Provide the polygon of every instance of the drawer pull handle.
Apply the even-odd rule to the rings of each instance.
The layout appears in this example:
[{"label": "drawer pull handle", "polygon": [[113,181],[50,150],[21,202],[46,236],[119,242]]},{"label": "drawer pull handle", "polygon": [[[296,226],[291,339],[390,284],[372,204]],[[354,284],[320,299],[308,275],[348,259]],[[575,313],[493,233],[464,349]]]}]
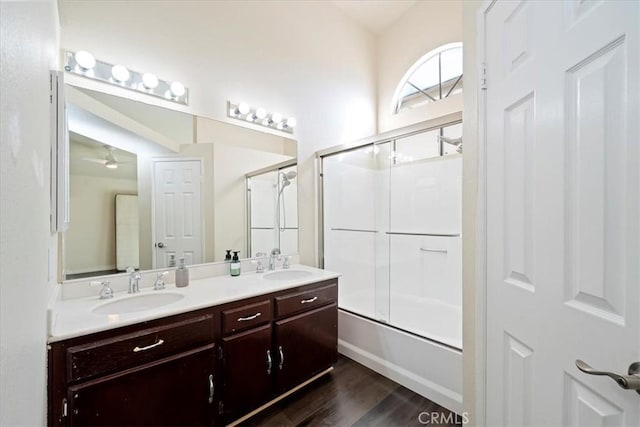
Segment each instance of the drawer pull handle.
[{"label": "drawer pull handle", "polygon": [[214,387],[213,374],[210,374],[208,378],[209,382],[209,400],[208,398],[209,403],[212,403],[213,402],[214,394]]},{"label": "drawer pull handle", "polygon": [[283,369],[284,359],[283,347],[281,346],[279,346],[279,352],[280,358],[279,369],[281,370]]},{"label": "drawer pull handle", "polygon": [[313,296],[315,297],[309,299],[301,300],[300,304],[305,304],[315,302],[318,298],[317,296]]},{"label": "drawer pull handle", "polygon": [[269,375],[271,374],[272,364],[272,360],[270,352],[270,350],[267,350],[266,354],[267,358],[267,374]]},{"label": "drawer pull handle", "polygon": [[238,318],[237,321],[240,322],[253,320],[262,315],[261,314],[260,312],[257,313],[251,316],[243,317]]},{"label": "drawer pull handle", "polygon": [[140,347],[136,346],[133,350],[133,352],[136,352],[145,351],[161,345],[165,342],[164,341],[163,339],[160,339],[155,343],[144,347]]}]

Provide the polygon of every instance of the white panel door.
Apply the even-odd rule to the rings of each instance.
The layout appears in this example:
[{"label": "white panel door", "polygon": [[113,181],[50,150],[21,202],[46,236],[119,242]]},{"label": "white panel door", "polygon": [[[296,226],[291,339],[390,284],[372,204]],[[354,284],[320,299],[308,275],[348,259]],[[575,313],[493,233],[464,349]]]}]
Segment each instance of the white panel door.
[{"label": "white panel door", "polygon": [[485,13],[487,81],[486,103],[487,251],[487,384],[486,395],[487,425],[496,426],[636,426],[640,425],[640,396],[634,391],[624,390],[609,378],[581,373],[574,364],[580,358],[597,369],[626,374],[630,363],[640,360],[639,169],[639,55],[640,1],[559,1],[497,2]]},{"label": "white panel door", "polygon": [[202,217],[201,204],[201,162],[197,160],[185,160],[183,161],[155,161],[154,166],[154,187],[155,239],[154,243],[155,257],[155,268],[164,268],[170,266],[170,261],[173,256],[176,262],[184,255],[187,265],[203,263]]}]

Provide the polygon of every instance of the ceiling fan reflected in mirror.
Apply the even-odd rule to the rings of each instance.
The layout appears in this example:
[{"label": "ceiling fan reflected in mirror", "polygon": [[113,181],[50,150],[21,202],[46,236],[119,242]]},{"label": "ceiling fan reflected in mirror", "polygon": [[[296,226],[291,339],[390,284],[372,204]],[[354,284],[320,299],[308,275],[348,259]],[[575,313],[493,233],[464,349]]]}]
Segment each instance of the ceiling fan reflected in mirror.
[{"label": "ceiling fan reflected in mirror", "polygon": [[82,160],[101,164],[110,169],[117,169],[120,163],[121,164],[131,163],[130,162],[122,161],[118,161],[118,160],[114,153],[115,148],[104,144],[104,148],[107,152],[104,158],[96,158],[86,157],[82,158]]}]

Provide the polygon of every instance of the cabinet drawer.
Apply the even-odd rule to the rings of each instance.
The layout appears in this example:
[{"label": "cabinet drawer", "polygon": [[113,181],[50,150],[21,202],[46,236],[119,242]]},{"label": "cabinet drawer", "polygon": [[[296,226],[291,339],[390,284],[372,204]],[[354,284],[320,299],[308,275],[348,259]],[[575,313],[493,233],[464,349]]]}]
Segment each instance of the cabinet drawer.
[{"label": "cabinet drawer", "polygon": [[266,323],[272,320],[272,307],[271,300],[265,300],[259,302],[223,311],[222,315],[223,333],[226,335],[244,330]]},{"label": "cabinet drawer", "polygon": [[144,329],[139,331],[85,344],[69,347],[66,352],[67,362],[67,378],[69,382],[86,379],[95,376],[125,369],[208,344],[214,341],[214,328],[213,315],[208,314],[168,325]]},{"label": "cabinet drawer", "polygon": [[337,285],[334,283],[327,286],[307,291],[282,296],[276,298],[276,309],[277,317],[282,317],[301,312],[320,306],[333,302],[337,300]]}]

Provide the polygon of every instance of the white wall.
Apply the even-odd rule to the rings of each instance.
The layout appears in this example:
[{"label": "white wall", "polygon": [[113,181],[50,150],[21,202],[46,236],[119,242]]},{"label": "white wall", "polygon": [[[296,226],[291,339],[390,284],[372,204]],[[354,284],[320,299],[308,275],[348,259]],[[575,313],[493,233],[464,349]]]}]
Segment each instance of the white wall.
[{"label": "white wall", "polygon": [[116,265],[115,199],[115,194],[131,194],[136,195],[138,191],[137,179],[121,179],[98,176],[77,175],[70,174],[70,207],[72,218],[68,229],[65,233],[64,251],[65,267],[65,274],[72,274],[115,269]]},{"label": "white wall", "polygon": [[184,110],[194,114],[215,119],[226,120],[226,100],[243,101],[288,115],[295,115],[298,120],[295,136],[299,143],[299,184],[301,261],[308,264],[316,263],[316,201],[313,153],[320,149],[376,133],[376,111],[375,38],[352,22],[327,1],[221,2],[176,1],[154,2],[130,2],[123,10],[122,3],[105,1],[79,2],[61,1],[62,47],[70,50],[87,49],[100,59],[142,71],[151,70],[164,79],[182,81],[190,90],[190,106]]},{"label": "white wall", "polygon": [[414,109],[404,110],[396,115],[392,115],[392,102],[394,93],[398,84],[409,68],[424,55],[428,52],[444,44],[462,41],[462,0],[434,0],[432,1],[419,1],[378,37],[377,67],[378,75],[378,131],[383,132],[427,120],[450,113],[462,110],[462,95],[453,95],[449,98],[435,103],[430,103]]},{"label": "white wall", "polygon": [[[1,209],[0,254],[0,426],[33,426],[45,424],[46,393],[46,309],[55,279],[56,236],[51,236],[49,221],[49,151],[50,147],[49,126],[49,70],[57,67],[57,8],[54,1],[38,1],[0,2],[0,37],[2,46],[0,100],[0,205]],[[52,271],[48,271],[48,251],[52,251]]]}]

